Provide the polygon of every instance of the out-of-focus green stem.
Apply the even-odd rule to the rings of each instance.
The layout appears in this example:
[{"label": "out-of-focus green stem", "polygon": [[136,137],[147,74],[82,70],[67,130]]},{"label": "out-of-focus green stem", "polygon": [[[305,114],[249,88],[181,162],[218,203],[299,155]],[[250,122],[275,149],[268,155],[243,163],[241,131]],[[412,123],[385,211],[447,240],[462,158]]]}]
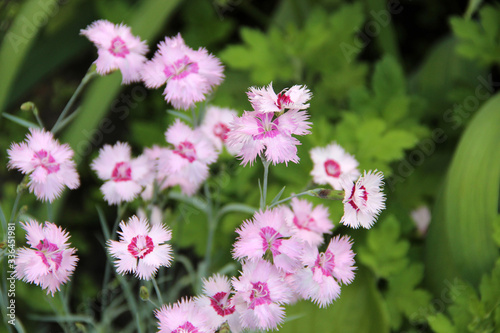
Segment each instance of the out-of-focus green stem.
[{"label": "out-of-focus green stem", "polygon": [[306,195],[318,197],[323,199],[338,200],[343,200],[345,194],[343,190],[339,191],[320,188],[316,188],[316,189],[309,190],[296,194],[294,194],[286,198],[280,200],[276,202],[269,206],[267,208],[271,208],[288,201],[296,197],[298,197]]},{"label": "out-of-focus green stem", "polygon": [[[205,182],[204,187],[204,191],[206,203],[206,207],[205,212],[207,218],[208,228],[207,240],[204,261],[200,264],[198,272],[199,282],[201,283],[201,279],[207,275],[210,270],[213,242],[214,237],[218,222],[215,216],[217,215],[214,211],[214,207],[208,183]],[[202,284],[197,284],[197,291],[201,291],[201,285]]]},{"label": "out-of-focus green stem", "polygon": [[73,94],[63,110],[59,116],[51,131],[52,133],[56,133],[60,129],[61,123],[65,118],[67,114],[72,107],[74,103],[81,93],[86,85],[91,79],[97,75],[97,73],[95,70],[95,65],[92,65],[88,70],[86,74]]},{"label": "out-of-focus green stem", "polygon": [[25,176],[17,188],[17,194],[12,208],[11,215],[9,221],[9,223],[13,223],[17,215],[19,202],[22,195],[22,194],[26,188],[28,180],[28,176]]},{"label": "out-of-focus green stem", "polygon": [[266,204],[267,196],[268,178],[270,161],[268,161],[265,157],[261,157],[264,168],[264,172],[263,185],[261,198],[260,203],[260,209],[262,210],[265,208]]},{"label": "out-of-focus green stem", "polygon": [[160,305],[160,307],[163,303],[163,299],[158,285],[155,277],[153,275],[152,280],[153,286],[157,295]]}]

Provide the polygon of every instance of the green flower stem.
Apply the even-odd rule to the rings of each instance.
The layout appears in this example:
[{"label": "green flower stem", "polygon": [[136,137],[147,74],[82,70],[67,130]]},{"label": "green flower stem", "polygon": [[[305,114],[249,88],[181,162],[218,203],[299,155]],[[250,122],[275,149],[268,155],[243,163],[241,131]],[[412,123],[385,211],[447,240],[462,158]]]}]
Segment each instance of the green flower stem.
[{"label": "green flower stem", "polygon": [[62,120],[61,121],[58,126],[57,131],[52,131],[53,134],[55,134],[60,131],[65,127],[78,116],[81,111],[81,107],[77,107],[74,112],[73,112]]},{"label": "green flower stem", "polygon": [[[163,299],[158,285],[155,277],[153,275],[152,280],[153,286],[157,295],[158,300],[160,304],[160,306],[164,304],[163,301]],[[156,307],[158,307],[157,305]]]},{"label": "green flower stem", "polygon": [[55,222],[53,220],[53,207],[51,202],[47,202],[47,220],[51,222]]},{"label": "green flower stem", "polygon": [[[117,206],[117,216],[112,230],[113,230],[111,235],[106,223],[104,215],[98,207],[98,212],[100,219],[101,225],[105,239],[105,241],[111,239],[112,235],[114,236],[118,227],[121,218],[125,211],[127,206],[127,203]],[[107,290],[111,272],[112,263],[108,260],[106,263],[105,268],[103,280],[101,299],[101,311],[103,312],[107,304],[106,297],[107,293],[103,291]]]},{"label": "green flower stem", "polygon": [[270,160],[269,162],[265,157],[261,157],[262,162],[264,167],[264,172],[263,185],[260,202],[260,209],[262,210],[265,208],[266,204],[267,195],[268,179]]},{"label": "green flower stem", "polygon": [[44,125],[39,115],[39,112],[37,108],[35,107],[33,110],[33,114],[34,114],[36,119],[38,123],[41,128],[44,128]]},{"label": "green flower stem", "polygon": [[128,206],[128,202],[126,202],[123,204],[118,205],[117,210],[117,216],[112,230],[111,237],[115,237],[114,236],[116,233],[120,222]]},{"label": "green flower stem", "polygon": [[343,190],[339,191],[320,188],[309,190],[296,194],[294,194],[286,198],[280,200],[269,206],[268,208],[271,208],[288,201],[292,199],[292,198],[304,196],[306,195],[318,197],[323,199],[338,200],[343,200],[345,193]]},{"label": "green flower stem", "polygon": [[72,107],[74,103],[81,93],[83,89],[87,84],[93,77],[97,76],[97,72],[95,71],[95,67],[93,64],[89,69],[77,88],[64,108],[51,130],[52,133],[56,133],[60,129],[61,123],[66,116],[69,111]]},{"label": "green flower stem", "polygon": [[11,215],[9,220],[9,224],[14,222],[17,216],[19,202],[22,195],[22,194],[26,188],[28,180],[28,176],[25,176],[17,188],[17,194],[12,208]]},{"label": "green flower stem", "polygon": [[192,122],[193,128],[196,128],[198,125],[198,121],[196,111],[194,107],[191,107],[192,117]]},{"label": "green flower stem", "polygon": [[129,284],[122,275],[118,274],[115,276],[117,277],[124,292],[132,314],[135,315],[137,330],[138,333],[142,333],[142,331],[140,323],[140,315],[139,315],[137,303],[133,294],[131,288]]},{"label": "green flower stem", "polygon": [[[62,304],[63,312],[63,316],[65,319],[71,315],[67,301],[67,298],[66,298],[62,287],[61,290],[58,292],[60,300]],[[69,326],[67,327],[68,329],[70,324],[65,322],[64,320],[65,325],[64,326]],[[60,325],[63,326],[63,322],[59,322]],[[72,330],[70,329],[69,329],[70,331]]]},{"label": "green flower stem", "polygon": [[[214,207],[208,183],[205,182],[204,187],[204,191],[206,202],[206,207],[205,212],[207,217],[208,229],[206,248],[204,261],[200,264],[198,274],[199,274],[199,278],[198,282],[201,283],[201,278],[203,278],[207,275],[210,270],[212,252],[214,235],[217,227],[218,221],[215,217]],[[198,291],[201,291],[201,284],[197,286]]]},{"label": "green flower stem", "polygon": [[69,328],[67,322],[64,320],[59,320],[63,317],[64,318],[65,316],[61,316],[61,312],[59,307],[56,305],[53,297],[46,295],[45,298],[51,307],[53,312],[54,312],[56,321],[61,327],[63,329],[64,333],[69,333]]},{"label": "green flower stem", "polygon": [[39,115],[39,111],[35,104],[32,102],[26,102],[22,104],[20,108],[24,111],[32,112],[36,119],[40,128],[44,128],[44,125]]}]

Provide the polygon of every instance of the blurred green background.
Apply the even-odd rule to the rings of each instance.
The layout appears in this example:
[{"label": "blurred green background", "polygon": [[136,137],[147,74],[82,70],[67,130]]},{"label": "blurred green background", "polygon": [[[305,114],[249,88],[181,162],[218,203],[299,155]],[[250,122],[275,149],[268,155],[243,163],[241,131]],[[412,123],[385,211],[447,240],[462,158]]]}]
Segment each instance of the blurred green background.
[{"label": "blurred green background", "polygon": [[[299,153],[301,163],[271,167],[269,193],[271,199],[286,184],[284,197],[311,186],[309,149],[336,141],[357,158],[361,169],[383,170],[386,180],[387,207],[372,230],[349,230],[337,224],[342,214],[342,203],[312,200],[327,205],[336,227],[334,233],[350,234],[355,242],[357,273],[354,283],[343,288],[341,298],[326,310],[304,301],[287,308],[287,319],[280,332],[500,332],[500,266],[498,262],[500,239],[500,98],[496,95],[500,82],[500,2],[467,1],[297,0],[286,1],[206,0],[83,1],[28,0],[0,2],[0,162],[0,203],[4,212],[10,212],[22,174],[7,170],[6,151],[12,142],[22,142],[28,129],[8,119],[9,115],[34,123],[33,115],[18,108],[25,101],[35,102],[45,125],[50,129],[97,55],[94,46],[78,32],[99,18],[130,25],[133,33],[148,41],[151,57],[158,42],[179,32],[191,48],[205,47],[225,64],[225,81],[215,90],[208,103],[241,111],[250,109],[245,92],[251,86],[273,85],[277,91],[295,84],[306,84],[313,93],[310,110],[313,134],[302,138]],[[99,190],[100,182],[88,166],[103,144],[128,141],[137,155],[154,144],[164,145],[164,131],[173,120],[160,90],[146,90],[141,83],[122,87],[120,72],[93,80],[78,101],[79,108],[72,122],[58,135],[59,141],[69,143],[75,152],[82,184],[78,190],[65,193],[55,206],[56,222],[71,232],[80,260],[71,283],[70,307],[75,315],[82,315],[71,328],[75,331],[95,330],[81,318],[93,318],[101,331],[126,331],[130,316],[126,309],[104,314],[100,310],[102,276],[106,262],[96,205],[111,222],[117,216],[114,208],[106,207]],[[220,206],[234,201],[258,207],[257,179],[263,174],[260,164],[243,168],[227,154],[211,169],[213,176],[209,183]],[[206,217],[193,204],[170,201],[165,211],[167,224],[173,229],[175,249],[196,263],[205,255]],[[36,287],[18,282],[16,292],[17,314],[28,332],[60,332],[61,328],[46,318],[62,306],[56,297],[52,309],[43,292]],[[215,273],[228,263],[236,227],[251,215],[244,213],[226,214],[218,226],[211,270]],[[23,214],[43,221],[47,216],[47,207],[26,194],[21,204],[28,207]],[[410,213],[422,206],[429,207],[432,218],[427,232],[419,232]],[[194,288],[187,282],[167,300],[174,301],[178,295],[194,295]],[[141,309],[149,319],[149,332],[156,331],[151,306]],[[170,278],[180,279],[187,274],[185,267],[175,265]],[[118,285],[111,285],[111,299],[120,294]],[[18,245],[25,244],[22,229],[17,230]],[[141,203],[136,201],[127,209],[130,216]],[[227,268],[228,274],[236,274],[237,266]]]}]

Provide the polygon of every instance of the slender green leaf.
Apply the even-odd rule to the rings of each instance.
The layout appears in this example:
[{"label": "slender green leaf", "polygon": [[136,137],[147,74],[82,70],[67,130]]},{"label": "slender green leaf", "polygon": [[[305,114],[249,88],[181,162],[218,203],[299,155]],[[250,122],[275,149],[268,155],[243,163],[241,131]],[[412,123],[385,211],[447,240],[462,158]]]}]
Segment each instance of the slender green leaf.
[{"label": "slender green leaf", "polygon": [[280,191],[274,198],[271,202],[270,206],[274,205],[278,200],[280,200],[281,197],[286,187],[287,186],[283,186],[283,187]]},{"label": "slender green leaf", "polygon": [[34,320],[52,322],[79,322],[94,323],[93,318],[89,316],[83,315],[68,315],[54,316],[50,316],[30,315],[29,317]]},{"label": "slender green leaf", "polygon": [[104,213],[100,207],[96,205],[96,209],[98,213],[99,219],[103,232],[105,239],[111,239],[109,229],[107,225],[107,222]]},{"label": "slender green leaf", "polygon": [[205,212],[207,208],[207,204],[202,199],[195,197],[189,197],[178,192],[171,191],[170,193],[169,191],[168,197],[175,200],[189,204],[195,207],[201,211]]},{"label": "slender green leaf", "polygon": [[244,213],[253,214],[257,209],[248,205],[244,204],[235,203],[231,203],[224,206],[218,211],[217,216],[219,218],[228,213],[233,212],[239,212]]},{"label": "slender green leaf", "polygon": [[18,117],[7,113],[3,113],[2,116],[7,119],[17,124],[29,129],[30,128],[39,128],[41,127],[37,124]]},{"label": "slender green leaf", "polygon": [[167,113],[179,118],[185,121],[190,124],[192,123],[192,117],[185,112],[178,111],[174,110],[167,110]]}]

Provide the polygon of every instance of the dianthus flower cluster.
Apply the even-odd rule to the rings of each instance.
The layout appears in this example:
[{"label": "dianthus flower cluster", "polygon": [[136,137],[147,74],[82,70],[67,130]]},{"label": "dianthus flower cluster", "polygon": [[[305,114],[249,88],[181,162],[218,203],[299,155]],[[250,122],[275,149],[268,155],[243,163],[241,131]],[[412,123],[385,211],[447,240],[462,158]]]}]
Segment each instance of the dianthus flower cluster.
[{"label": "dianthus flower cluster", "polygon": [[142,80],[148,88],[158,88],[165,85],[163,93],[165,100],[172,104],[173,108],[186,110],[194,106],[196,102],[204,101],[207,94],[211,92],[213,88],[221,83],[224,77],[223,72],[223,67],[218,59],[212,55],[204,48],[194,50],[187,46],[180,34],[174,37],[167,37],[157,45],[157,50],[150,61],[145,56],[148,49],[145,41],[141,41],[139,37],[132,35],[130,28],[122,24],[116,25],[106,20],[100,20],[81,30],[81,34],[85,36],[97,46],[99,56],[95,62],[98,73],[104,75],[119,68],[122,74],[122,83],[128,83]]},{"label": "dianthus flower cluster", "polygon": [[[176,119],[165,131],[165,144],[146,148],[141,155],[134,157],[131,146],[125,142],[103,145],[90,166],[103,182],[101,189],[104,199],[109,205],[121,205],[139,198],[146,204],[132,217],[116,226],[118,236],[112,234],[105,244],[118,274],[132,273],[141,280],[153,280],[160,267],[169,267],[173,262],[172,231],[164,223],[163,208],[157,194],[178,186],[184,199],[195,196],[210,174],[210,168],[225,148],[229,154],[240,159],[243,165],[252,164],[260,156],[267,171],[270,164],[299,162],[297,146],[301,144],[297,137],[309,134],[312,125],[307,111],[312,94],[306,86],[296,85],[276,93],[271,84],[263,88],[251,87],[247,93],[252,109],[239,117],[235,110],[208,105],[200,108],[201,119],[196,119],[195,104],[203,101],[223,79],[223,67],[218,59],[202,48],[195,51],[186,45],[180,34],[163,40],[150,61],[145,57],[148,47],[139,37],[133,36],[129,27],[99,20],[80,32],[98,47],[97,72],[104,75],[117,69],[121,71],[123,84],[142,80],[149,89],[165,85],[164,99],[178,109],[193,109],[193,119]],[[309,300],[321,307],[327,307],[340,296],[342,287],[351,283],[356,275],[352,238],[333,234],[334,226],[326,206],[299,199],[300,194],[266,205],[265,186],[261,190],[261,208],[236,229],[237,237],[233,245],[232,256],[242,265],[239,274],[231,277],[215,274],[202,281],[202,294],[156,309],[159,332],[211,332],[277,329],[285,319],[285,305],[301,300]],[[310,173],[314,183],[332,187],[324,190],[343,198],[344,213],[339,223],[354,228],[372,226],[385,206],[385,197],[382,191],[383,174],[377,170],[360,172],[358,161],[334,141],[325,147],[315,147],[309,151],[314,167]],[[39,199],[50,202],[60,195],[64,186],[74,189],[80,185],[71,147],[55,140],[51,132],[31,128],[25,143],[13,144],[8,151],[10,168],[17,168],[29,178],[28,187]],[[71,276],[78,260],[68,242],[69,233],[49,221],[42,225],[33,220],[22,224],[30,247],[19,249],[15,264],[16,278],[39,285],[53,295]]]},{"label": "dianthus flower cluster", "polygon": [[298,163],[297,146],[301,142],[292,135],[302,135],[309,134],[310,125],[309,116],[306,110],[310,105],[306,103],[311,97],[311,92],[304,86],[294,86],[277,94],[273,90],[272,83],[268,87],[260,88],[252,87],[247,94],[254,109],[253,111],[245,111],[243,115],[232,122],[227,138],[228,148],[237,152],[237,156],[241,158],[243,165],[252,164],[259,155],[274,164],[291,162]]}]

